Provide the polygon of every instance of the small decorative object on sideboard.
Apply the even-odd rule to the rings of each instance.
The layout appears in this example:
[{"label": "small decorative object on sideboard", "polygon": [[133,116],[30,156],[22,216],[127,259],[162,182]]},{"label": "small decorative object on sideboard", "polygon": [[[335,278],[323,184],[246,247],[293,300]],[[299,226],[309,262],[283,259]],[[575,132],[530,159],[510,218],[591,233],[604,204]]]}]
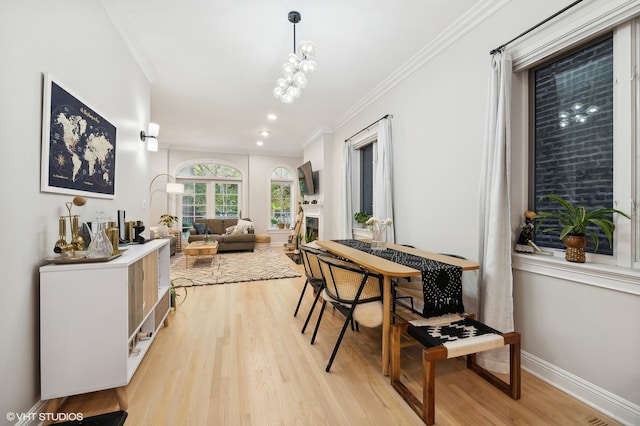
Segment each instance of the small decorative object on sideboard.
[{"label": "small decorative object on sideboard", "polygon": [[[577,206],[573,203],[555,194],[549,194],[542,197],[558,202],[561,208],[555,211],[547,212],[538,212],[537,217],[538,221],[535,228],[536,232],[547,219],[555,219],[559,221],[558,225],[547,225],[542,232],[560,230],[559,237],[567,247],[565,257],[567,261],[583,263],[586,261],[585,250],[587,243],[587,234],[591,236],[597,252],[599,245],[598,232],[601,231],[606,237],[611,247],[613,233],[615,229],[615,225],[612,220],[612,215],[616,213],[629,219],[629,215],[619,210],[612,208],[599,208],[588,210],[583,206]],[[595,230],[588,229],[589,224],[594,226]]]},{"label": "small decorative object on sideboard", "polygon": [[[72,206],[80,207],[86,205],[86,199],[82,197],[75,197],[72,201],[65,203],[68,212],[68,216],[62,216],[58,218],[59,238],[54,247],[54,252],[60,256],[46,259],[55,264],[83,263],[94,262],[103,262],[108,261],[120,256],[121,252],[118,247],[113,245],[107,233],[104,212],[98,212],[98,219],[95,226],[96,230],[91,237],[90,231],[86,223],[80,227],[79,222],[79,215],[71,215]],[[109,230],[117,240],[118,229],[114,222],[109,222]],[[71,233],[71,240],[67,244],[67,228],[66,223],[68,217]],[[99,246],[100,250],[95,249]]]},{"label": "small decorative object on sideboard", "polygon": [[[59,238],[54,247],[54,252],[63,255],[69,251],[74,257],[76,252],[84,249],[84,241],[80,235],[79,230],[79,216],[70,214],[73,206],[84,206],[87,200],[83,197],[74,197],[72,202],[66,202],[65,205],[68,212],[68,216],[61,216],[58,221],[59,233]],[[67,244],[66,235],[66,218],[69,218],[69,225],[71,232],[71,241]]]},{"label": "small decorative object on sideboard", "polygon": [[107,223],[105,221],[106,216],[104,212],[100,211],[96,213],[96,229],[86,255],[87,258],[105,258],[113,255],[113,246],[106,232]]}]

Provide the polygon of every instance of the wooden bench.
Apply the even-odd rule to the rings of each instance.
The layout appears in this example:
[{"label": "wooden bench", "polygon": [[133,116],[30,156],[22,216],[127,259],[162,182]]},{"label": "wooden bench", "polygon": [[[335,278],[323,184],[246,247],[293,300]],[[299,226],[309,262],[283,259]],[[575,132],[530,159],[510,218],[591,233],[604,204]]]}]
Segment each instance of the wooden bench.
[{"label": "wooden bench", "polygon": [[[435,423],[435,363],[440,360],[467,355],[467,367],[515,400],[520,399],[521,389],[520,334],[516,332],[501,333],[469,317],[448,316],[419,320],[406,323],[392,325],[390,378],[392,386],[428,426]],[[423,393],[420,401],[400,380],[400,352],[403,345],[401,341],[402,336],[409,336],[424,346],[422,353],[423,375]],[[510,375],[509,384],[476,363],[476,353],[505,346],[510,348]],[[449,336],[452,340],[444,342]],[[475,328],[477,333],[470,329]]]}]

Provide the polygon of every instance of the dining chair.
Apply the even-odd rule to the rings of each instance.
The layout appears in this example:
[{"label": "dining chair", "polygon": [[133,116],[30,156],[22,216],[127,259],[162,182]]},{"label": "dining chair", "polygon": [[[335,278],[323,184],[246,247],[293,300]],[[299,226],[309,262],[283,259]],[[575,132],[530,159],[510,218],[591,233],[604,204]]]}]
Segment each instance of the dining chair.
[{"label": "dining chair", "polygon": [[318,256],[326,252],[305,246],[300,246],[300,253],[305,272],[306,280],[302,290],[294,312],[294,317],[297,316],[300,307],[305,293],[308,286],[312,287],[314,291],[314,299],[311,307],[301,331],[303,334],[314,311],[315,307],[324,287],[324,281],[318,260]]},{"label": "dining chair", "polygon": [[323,302],[317,321],[311,341],[314,344],[327,302],[331,303],[335,308],[345,316],[345,321],[335,345],[325,371],[329,372],[334,361],[347,328],[355,320],[356,324],[372,327],[380,325],[383,319],[382,300],[382,277],[363,268],[358,265],[335,258],[324,256],[317,256],[324,279]]}]

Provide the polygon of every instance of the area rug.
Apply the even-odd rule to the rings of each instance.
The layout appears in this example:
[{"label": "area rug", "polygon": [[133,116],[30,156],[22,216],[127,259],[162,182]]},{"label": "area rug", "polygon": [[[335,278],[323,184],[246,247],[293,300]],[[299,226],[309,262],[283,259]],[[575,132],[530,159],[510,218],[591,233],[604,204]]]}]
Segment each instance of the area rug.
[{"label": "area rug", "polygon": [[209,285],[289,278],[302,276],[299,272],[292,267],[293,263],[271,248],[257,248],[252,252],[233,252],[216,254],[212,261],[210,256],[193,257],[189,256],[186,263],[184,254],[179,253],[171,258],[170,276],[171,282],[175,285],[189,287],[187,286]]}]

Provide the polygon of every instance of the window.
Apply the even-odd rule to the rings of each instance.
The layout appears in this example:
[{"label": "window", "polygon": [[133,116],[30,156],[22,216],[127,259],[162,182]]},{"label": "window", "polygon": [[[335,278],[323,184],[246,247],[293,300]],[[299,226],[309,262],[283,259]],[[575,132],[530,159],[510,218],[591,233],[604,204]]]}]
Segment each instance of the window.
[{"label": "window", "polygon": [[215,218],[239,218],[239,204],[238,199],[239,191],[239,187],[238,183],[223,183],[215,182]]},{"label": "window", "polygon": [[182,217],[183,226],[191,226],[195,223],[195,219],[203,218],[207,217],[207,182],[184,182],[184,193],[182,199]]},{"label": "window", "polygon": [[361,166],[360,171],[360,207],[358,211],[362,211],[368,213],[370,216],[373,212],[373,161],[374,143],[371,143],[360,149],[360,162]]},{"label": "window", "polygon": [[[535,212],[557,208],[555,201],[540,198],[546,194],[556,194],[571,200],[589,209],[613,207],[613,188],[613,37],[609,34],[605,39],[582,47],[572,53],[545,63],[530,71],[530,87],[534,90],[531,98],[533,149],[530,168],[533,172],[532,204]],[[559,249],[565,247],[555,234],[549,234],[539,231],[535,237],[536,244]],[[613,255],[613,247],[610,247],[605,236],[600,236],[598,254]],[[586,251],[594,252],[594,244],[590,237]]]},{"label": "window", "polygon": [[[639,139],[640,102],[640,23],[638,19],[625,21],[622,13],[616,15],[617,27],[606,27],[614,19],[609,14],[589,27],[583,27],[580,20],[589,20],[589,14],[586,10],[584,15],[576,19],[575,28],[556,29],[561,35],[552,43],[535,39],[514,48],[513,64],[515,72],[524,71],[525,78],[520,74],[514,74],[514,92],[529,99],[528,117],[519,114],[518,99],[515,97],[514,135],[530,131],[529,155],[515,154],[513,171],[520,165],[528,169],[528,204],[518,206],[540,211],[548,207],[538,201],[542,194],[555,193],[591,207],[612,207],[630,214],[631,220],[615,215],[616,228],[612,249],[605,238],[600,240],[598,252],[589,254],[588,263],[613,265],[629,268],[640,269],[640,225],[635,207],[640,195],[640,143]],[[537,234],[536,243],[544,247],[563,248],[555,236]],[[580,45],[570,45],[578,33],[585,41]],[[559,53],[550,50],[554,46],[564,46],[565,50]],[[518,149],[518,139],[514,138],[512,146]],[[529,163],[520,163],[527,156]]]},{"label": "window", "polygon": [[240,198],[240,187],[242,183],[242,176],[239,170],[230,166],[213,162],[200,162],[183,167],[177,174],[177,179],[186,186],[182,199],[182,221],[185,226],[192,226],[196,219],[205,218],[240,218],[241,211]]},{"label": "window", "polygon": [[293,184],[294,180],[292,171],[285,167],[277,167],[272,171],[270,189],[271,197],[271,227],[275,228],[282,224],[289,225],[294,212],[292,210],[293,206],[292,193]]},{"label": "window", "polygon": [[353,213],[360,212],[365,212],[371,215],[373,214],[373,190],[375,151],[377,140],[377,132],[364,134],[361,139],[352,140],[351,172],[352,209]]}]

